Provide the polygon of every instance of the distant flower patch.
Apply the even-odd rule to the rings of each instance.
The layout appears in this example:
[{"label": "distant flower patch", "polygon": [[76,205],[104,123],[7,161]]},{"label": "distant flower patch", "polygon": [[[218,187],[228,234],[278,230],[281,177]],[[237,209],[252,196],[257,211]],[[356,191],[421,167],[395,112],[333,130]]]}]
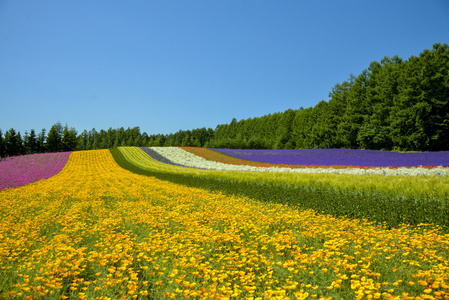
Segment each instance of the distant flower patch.
[{"label": "distant flower patch", "polygon": [[267,163],[299,165],[340,166],[388,167],[408,167],[427,166],[432,167],[436,166],[449,167],[449,151],[408,153],[401,153],[389,151],[364,150],[346,149],[305,149],[283,150],[257,150],[235,149],[212,149],[227,155],[238,158],[248,160]]},{"label": "distant flower patch", "polygon": [[[383,167],[359,166],[352,165],[346,166],[331,165],[330,167],[323,165],[306,165],[286,166],[285,162],[279,165],[271,164],[268,166],[255,166],[251,163],[241,162],[241,164],[235,161],[231,163],[225,163],[202,157],[196,153],[191,153],[192,149],[173,147],[150,147],[155,151],[169,160],[175,163],[191,167],[197,168],[221,170],[240,171],[269,172],[313,173],[323,173],[346,174],[363,175],[367,174],[386,175],[406,175],[410,176],[425,175],[449,175],[449,168],[439,167],[434,166],[430,167]],[[245,150],[237,150],[240,151],[247,151]]]},{"label": "distant flower patch", "polygon": [[171,161],[154,150],[148,147],[139,147],[152,158],[160,162],[173,165],[185,167],[185,165],[175,163]]}]

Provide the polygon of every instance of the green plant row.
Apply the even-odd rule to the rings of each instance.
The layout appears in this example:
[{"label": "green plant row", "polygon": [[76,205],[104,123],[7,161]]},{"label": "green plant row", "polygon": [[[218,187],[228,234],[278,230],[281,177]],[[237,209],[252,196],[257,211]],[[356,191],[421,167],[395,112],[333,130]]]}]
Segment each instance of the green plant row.
[{"label": "green plant row", "polygon": [[301,209],[312,209],[319,212],[336,216],[346,216],[351,218],[366,219],[384,224],[389,228],[397,226],[402,223],[414,225],[422,223],[431,223],[447,227],[449,223],[449,207],[448,203],[449,187],[449,181],[446,177],[430,176],[398,176],[323,174],[305,174],[203,170],[175,166],[161,163],[153,159],[138,147],[120,147],[111,149],[112,156],[120,166],[132,172],[181,184],[229,194],[245,196],[268,202],[274,202],[297,206]]}]

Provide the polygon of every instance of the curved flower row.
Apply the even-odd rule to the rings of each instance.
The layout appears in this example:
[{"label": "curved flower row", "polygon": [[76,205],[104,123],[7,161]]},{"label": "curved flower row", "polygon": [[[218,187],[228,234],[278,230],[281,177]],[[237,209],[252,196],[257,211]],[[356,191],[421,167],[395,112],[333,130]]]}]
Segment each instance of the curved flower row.
[{"label": "curved flower row", "polygon": [[244,159],[232,156],[221,152],[216,149],[212,149],[197,147],[178,147],[195,155],[206,159],[212,161],[219,162],[227,164],[236,165],[243,165],[257,167],[273,167],[300,168],[309,167],[302,165],[283,164],[277,163],[278,164],[257,161]]},{"label": "curved flower row", "polygon": [[[260,167],[295,168],[322,168],[345,169],[356,168],[365,169],[376,168],[376,166],[359,165],[349,164],[329,164],[325,165],[309,164],[291,164],[286,162],[278,163],[263,162],[261,159],[256,156],[234,156],[237,151],[236,149],[212,149],[196,147],[179,147],[182,149],[208,160],[229,164],[238,165],[244,165]],[[289,152],[280,152],[276,153],[277,159],[281,161],[290,161]],[[397,167],[385,165],[391,169],[397,169]],[[251,153],[251,150],[245,150],[240,150],[244,153],[248,152]],[[313,150],[329,150],[327,149],[310,149]],[[273,150],[260,150],[269,152]],[[335,150],[347,150],[345,149],[332,149]],[[254,158],[260,160],[248,160]],[[263,151],[261,155],[265,155]],[[426,168],[430,168],[429,166],[425,166]],[[437,166],[433,166],[434,169]]]},{"label": "curved flower row", "polygon": [[167,164],[176,166],[185,167],[190,167],[182,164],[175,163],[168,159],[152,149],[148,147],[138,147],[141,149],[152,158],[157,161]]},{"label": "curved flower row", "polygon": [[395,168],[369,168],[357,167],[340,169],[340,168],[325,167],[307,168],[269,167],[259,167],[244,165],[230,164],[213,161],[204,158],[177,147],[152,147],[150,148],[174,163],[196,168],[221,170],[238,171],[274,172],[307,173],[322,173],[345,174],[364,175],[368,174],[393,176],[394,175],[405,175],[409,176],[430,175],[440,175],[449,176],[449,168],[438,167],[430,169],[423,167],[409,168],[405,167]]},{"label": "curved flower row", "polygon": [[58,153],[30,154],[29,155],[10,157],[4,158],[0,160],[0,190],[22,186],[42,179],[46,179],[55,175],[61,171],[68,161],[71,152],[62,152]]},{"label": "curved flower row", "polygon": [[232,157],[258,162],[278,164],[303,165],[334,166],[353,166],[376,167],[413,167],[424,166],[430,168],[438,166],[449,167],[449,151],[425,152],[412,152],[402,153],[391,151],[368,150],[352,149],[283,149],[273,150],[251,149],[211,149]]}]

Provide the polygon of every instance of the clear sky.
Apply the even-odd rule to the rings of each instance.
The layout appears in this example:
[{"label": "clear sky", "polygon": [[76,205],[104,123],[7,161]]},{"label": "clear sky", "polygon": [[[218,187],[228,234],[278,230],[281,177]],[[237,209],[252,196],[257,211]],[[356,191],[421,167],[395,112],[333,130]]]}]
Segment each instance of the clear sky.
[{"label": "clear sky", "polygon": [[385,56],[397,55],[404,59],[418,55],[425,49],[431,49],[434,43],[449,43],[449,0],[353,0],[349,1],[297,0],[159,0],[113,1],[79,0],[68,1],[0,0],[0,129],[4,132],[11,128],[24,132],[34,128],[38,133],[43,128],[48,129],[58,121],[78,130],[138,127],[149,134],[167,133],[228,123],[234,118],[238,120],[287,110],[313,106],[322,100],[328,100],[328,95],[334,85],[348,79],[350,74],[358,75],[373,61],[379,61]]}]

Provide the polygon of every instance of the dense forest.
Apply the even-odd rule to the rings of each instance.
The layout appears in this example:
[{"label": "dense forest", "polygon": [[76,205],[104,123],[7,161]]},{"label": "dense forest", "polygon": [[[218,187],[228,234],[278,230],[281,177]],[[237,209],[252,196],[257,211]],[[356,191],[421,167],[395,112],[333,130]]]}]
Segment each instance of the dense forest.
[{"label": "dense forest", "polygon": [[214,130],[205,128],[183,131],[173,134],[166,135],[160,134],[150,136],[145,132],[141,132],[139,127],[112,129],[97,131],[95,128],[89,131],[85,130],[79,135],[74,127],[63,126],[60,122],[56,122],[47,133],[46,129],[42,129],[37,135],[34,129],[25,132],[23,137],[20,132],[13,129],[8,130],[3,134],[0,129],[0,157],[37,153],[69,151],[100,149],[106,149],[121,146],[151,146],[155,145],[174,146],[182,145],[197,146],[202,146],[212,138]]},{"label": "dense forest", "polygon": [[347,80],[334,86],[329,94],[329,100],[319,102],[315,107],[294,109],[239,121],[234,118],[229,124],[218,125],[215,129],[207,128],[188,130],[181,130],[175,133],[150,135],[141,132],[139,127],[102,130],[85,130],[79,134],[73,127],[63,126],[59,121],[47,132],[44,128],[37,134],[34,129],[25,132],[23,136],[18,131],[11,129],[5,132],[0,131],[0,157],[33,153],[101,149],[122,146],[190,146],[220,148],[281,149],[338,148],[413,151],[430,151],[449,150],[449,46],[445,44],[434,44],[432,50],[426,49],[418,57],[412,56],[406,61],[398,57],[384,57],[380,62],[374,61],[358,76],[350,75]]},{"label": "dense forest", "polygon": [[73,127],[63,126],[59,121],[51,127],[47,135],[46,129],[42,129],[38,134],[32,129],[22,137],[21,134],[13,129],[8,130],[3,134],[0,129],[0,157],[34,153],[55,152],[100,149],[105,149],[120,146],[142,146],[148,144],[148,135],[145,133],[141,133],[139,127],[129,128],[125,130],[125,128],[104,130],[97,131],[93,129],[89,131],[85,130],[79,135]]},{"label": "dense forest", "polygon": [[321,101],[316,106],[306,109],[290,110],[261,117],[238,121],[234,119],[230,124],[220,125],[215,129],[214,136],[207,146],[219,148],[261,148],[274,149],[339,148],[416,151],[428,151],[449,150],[449,45],[434,44],[432,50],[425,50],[418,57],[412,56],[407,62],[398,57],[385,57],[379,62],[373,62],[358,76],[351,75],[348,80],[335,85],[329,95],[329,101]]}]

